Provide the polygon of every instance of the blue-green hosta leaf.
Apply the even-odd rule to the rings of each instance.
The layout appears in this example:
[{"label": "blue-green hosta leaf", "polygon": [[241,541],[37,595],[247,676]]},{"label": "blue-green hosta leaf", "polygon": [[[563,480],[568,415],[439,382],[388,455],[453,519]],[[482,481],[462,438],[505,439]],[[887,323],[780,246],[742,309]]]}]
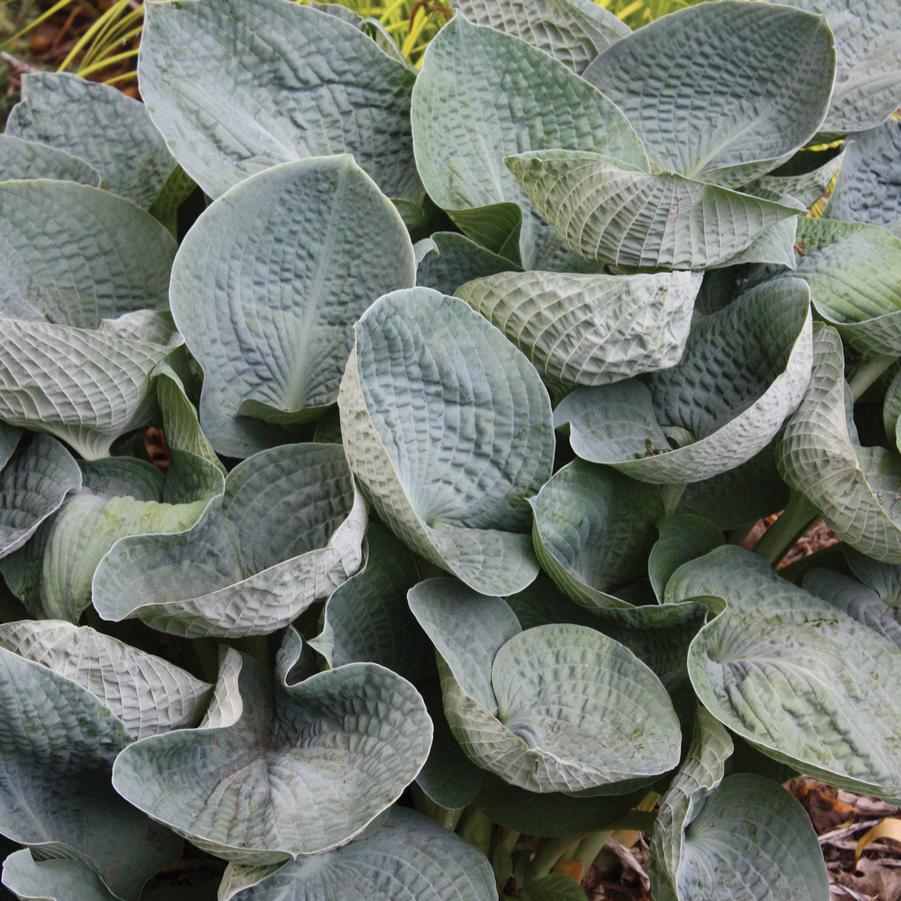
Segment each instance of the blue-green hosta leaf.
[{"label": "blue-green hosta leaf", "polygon": [[146,462],[128,457],[111,458],[82,464],[82,483],[80,489],[71,492],[55,516],[43,524],[30,542],[20,551],[4,560],[0,567],[10,588],[34,615],[77,622],[81,614],[91,603],[92,581],[99,563],[116,542],[127,536],[182,530],[194,523],[212,498],[222,492],[224,481],[221,472],[215,466],[187,452],[172,451],[172,463],[166,476]]},{"label": "blue-green hosta leaf", "polygon": [[228,648],[223,657],[214,699],[200,727],[147,738],[130,745],[117,758],[112,776],[116,791],[140,809],[184,835],[200,848],[237,863],[265,865],[336,848],[358,835],[396,800],[425,763],[433,729],[421,697],[408,681],[375,663],[354,663],[316,674],[289,686],[286,679],[300,652],[301,639],[289,629],[274,681],[255,660]]},{"label": "blue-green hosta leaf", "polygon": [[70,901],[74,899],[81,901],[115,901],[115,897],[93,871],[79,860],[61,859],[35,860],[27,848],[9,854],[2,864],[2,884],[20,899],[35,899],[39,901]]},{"label": "blue-green hosta leaf", "polygon": [[663,603],[666,584],[672,575],[682,564],[705,554],[723,543],[723,532],[707,518],[693,514],[677,513],[666,517],[658,522],[659,537],[651,549],[647,562],[648,575],[655,595],[659,603]]},{"label": "blue-green hosta leaf", "polygon": [[66,449],[50,436],[36,434],[26,446],[20,448],[0,474],[0,559],[20,548],[34,533],[45,519],[59,509],[68,493],[81,487],[82,479],[78,465]]},{"label": "blue-green hosta leaf", "polygon": [[555,411],[555,425],[569,424],[571,445],[578,456],[589,461],[611,465],[633,478],[661,484],[696,482],[710,478],[745,463],[766,446],[799,403],[810,378],[812,350],[809,288],[800,279],[762,285],[720,310],[696,320],[679,366],[652,375],[648,385],[636,380],[595,388],[580,389],[564,399]]},{"label": "blue-green hosta leaf", "polygon": [[2,422],[0,422],[0,470],[4,467],[11,458],[17,447],[23,434],[22,430]]},{"label": "blue-green hosta leaf", "polygon": [[688,336],[694,300],[701,286],[701,276],[682,272],[632,275],[576,274],[531,271],[527,272],[506,272],[478,279],[458,287],[456,294],[485,316],[528,356],[548,384],[566,389],[606,384],[647,372],[671,367],[680,361]]},{"label": "blue-green hosta leaf", "polygon": [[199,0],[188,3],[156,3],[148,6],[139,62],[140,90],[153,121],[166,138],[173,156],[209,196],[216,198],[245,178],[275,164],[331,153],[350,152],[389,197],[419,201],[422,195],[413,160],[409,121],[410,93],[415,77],[406,65],[385,53],[354,24],[319,10],[281,0],[261,0],[248,7],[239,0]]},{"label": "blue-green hosta leaf", "polygon": [[[760,177],[744,188],[749,193],[780,197],[787,195],[794,197],[809,208],[826,194],[828,188],[839,169],[847,164],[847,150],[833,156],[825,162],[812,168],[783,173],[781,168],[774,173]],[[794,168],[793,164],[795,159],[804,159],[807,154],[803,154],[786,164],[786,168]],[[844,218],[839,215],[834,218]]]},{"label": "blue-green hosta leaf", "polygon": [[680,735],[678,720],[665,689],[651,670],[621,644],[586,626],[564,624],[548,625],[521,631],[515,615],[504,600],[479,595],[450,579],[431,579],[416,586],[408,595],[412,611],[436,647],[445,709],[451,729],[469,759],[511,784],[534,792],[605,793],[611,785],[639,780],[666,772],[678,762]]},{"label": "blue-green hosta leaf", "polygon": [[727,608],[701,630],[689,649],[689,674],[700,701],[718,720],[770,757],[834,785],[860,793],[891,798],[901,797],[901,713],[891,697],[901,673],[901,652],[892,643],[837,608],[780,578],[762,557],[734,546],[725,546],[680,567],[667,584],[666,598],[669,602],[709,596],[724,598]]},{"label": "blue-green hosta leaf", "polygon": [[660,493],[652,486],[628,478],[613,470],[576,460],[559,469],[530,502],[534,513],[533,540],[536,554],[543,567],[561,590],[585,607],[622,607],[628,604],[616,596],[617,589],[642,575],[649,551],[656,536],[656,522],[665,513]]},{"label": "blue-green hosta leaf", "polygon": [[457,15],[429,46],[413,94],[411,114],[417,166],[428,194],[470,237],[491,250],[521,260],[528,268],[539,268],[544,254],[555,255],[558,242],[537,215],[511,173],[504,167],[505,156],[542,147],[565,147],[584,150],[600,150],[624,167],[646,165],[645,149],[621,112],[602,95],[562,63],[512,35],[472,24],[462,15]]},{"label": "blue-green hosta leaf", "polygon": [[748,773],[723,778],[726,759],[732,754],[733,744],[727,732],[702,706],[697,711],[695,728],[688,754],[663,799],[654,830],[649,867],[654,898],[663,901],[715,901],[728,886],[729,897],[749,901],[778,901],[789,898],[805,901],[820,901],[828,895],[828,878],[816,835],[803,808],[776,782]]},{"label": "blue-green hosta leaf", "polygon": [[178,218],[180,207],[197,188],[196,182],[178,165],[176,165],[164,183],[149,210],[151,214],[167,228],[178,239]]},{"label": "blue-green hosta leaf", "polygon": [[286,439],[274,425],[288,425],[313,418],[336,400],[338,386],[352,342],[352,325],[377,296],[415,283],[415,264],[411,242],[399,215],[365,172],[347,155],[290,162],[251,177],[213,203],[189,232],[178,253],[172,276],[171,301],[174,318],[205,374],[200,410],[201,421],[215,448],[224,455],[242,458]]},{"label": "blue-green hosta leaf", "polygon": [[726,1],[698,5],[659,18],[606,50],[586,69],[584,76],[623,110],[647,145],[651,158],[660,169],[714,184],[739,186],[777,167],[813,137],[823,120],[829,104],[835,67],[832,33],[821,17],[784,6]]},{"label": "blue-green hosta leaf", "polygon": [[101,175],[106,188],[146,209],[151,206],[175,166],[162,135],[155,128],[144,105],[111,86],[90,81],[68,73],[34,72],[24,74],[22,81],[22,101],[11,111],[7,126],[7,134],[49,145],[87,162]]},{"label": "blue-green hosta leaf", "polygon": [[866,556],[846,546],[843,550],[845,560],[853,573],[860,581],[874,590],[885,603],[893,607],[901,607],[901,566],[883,563]]},{"label": "blue-green hosta leaf", "polygon": [[549,396],[532,364],[502,334],[460,300],[423,288],[389,294],[370,307],[354,327],[355,342],[339,392],[341,428],[349,464],[384,521],[409,547],[484,594],[503,595],[517,592],[534,580],[538,570],[528,535],[532,519],[527,501],[552,474],[554,443]]},{"label": "blue-green hosta leaf", "polygon": [[165,309],[168,302],[169,276],[176,245],[170,234],[152,217],[128,201],[100,189],[71,182],[36,180],[0,183],[0,314],[17,319],[96,330],[102,320],[143,309]]},{"label": "blue-green hosta leaf", "polygon": [[25,620],[0,625],[0,646],[26,659],[42,665],[90,691],[121,721],[134,739],[196,724],[208,699],[212,686],[195,678],[186,671],[161,658],[146,653],[89,627],[78,627],[62,620]]},{"label": "blue-green hosta leaf", "polygon": [[452,5],[474,23],[513,35],[541,49],[580,74],[599,53],[631,32],[629,27],[612,13],[590,0],[453,0]]},{"label": "blue-green hosta leaf", "polygon": [[93,584],[94,605],[103,618],[115,621],[136,618],[161,631],[189,637],[209,636],[232,637],[268,634],[284,627],[316,601],[327,597],[360,567],[367,512],[338,445],[310,444],[284,445],[252,456],[231,471],[225,481],[225,494],[213,501],[189,530],[167,534],[138,534],[116,544],[97,569]]},{"label": "blue-green hosta leaf", "polygon": [[90,164],[64,151],[45,144],[23,139],[10,134],[2,134],[0,138],[0,181],[28,179],[51,179],[72,181],[95,187],[100,187],[101,181],[100,175]]},{"label": "blue-green hosta leaf", "polygon": [[322,632],[308,643],[323,656],[331,668],[349,663],[369,661],[380,664],[415,682],[432,671],[432,655],[411,614],[407,602],[407,592],[420,578],[415,558],[384,526],[371,525],[366,534],[366,557],[363,567],[330,595],[325,606]]},{"label": "blue-green hosta leaf", "polygon": [[856,136],[846,144],[841,171],[825,212],[829,219],[868,222],[897,230],[901,221],[901,121],[891,119],[878,127]]},{"label": "blue-green hosta leaf", "polygon": [[901,451],[901,369],[899,369],[893,377],[886,390],[883,403],[883,424],[889,446]]},{"label": "blue-green hosta leaf", "polygon": [[835,37],[837,61],[835,83],[827,117],[821,129],[829,134],[863,131],[877,126],[889,117],[901,103],[901,11],[894,0],[856,0],[852,7],[844,0],[785,0],[788,4],[824,16]]},{"label": "blue-green hosta leaf", "polygon": [[[0,776],[0,833],[17,842],[35,848],[43,855],[80,859],[97,873],[115,897],[124,901],[135,901],[145,881],[164,865],[180,856],[182,843],[166,830],[156,826],[118,796],[110,784],[110,769],[116,754],[134,738],[125,725],[94,693],[61,673],[0,646],[0,699],[4,712],[0,725],[0,753],[4,762]],[[117,674],[109,669],[105,677],[115,681]]]},{"label": "blue-green hosta leaf", "polygon": [[782,477],[819,510],[837,535],[865,555],[890,563],[901,563],[901,507],[897,504],[901,485],[901,460],[896,453],[880,447],[866,448],[860,446],[855,429],[849,427],[850,391],[844,379],[844,357],[840,335],[829,326],[815,329],[813,374],[807,391],[798,408],[786,424],[776,456]]},{"label": "blue-green hosta leaf", "polygon": [[627,166],[595,151],[541,149],[505,156],[506,165],[522,190],[567,247],[587,260],[641,268],[702,269],[730,263],[733,259],[770,261],[772,246],[763,241],[760,255],[749,252],[753,244],[780,222],[805,210],[800,202],[787,198],[780,202],[665,171],[656,173],[640,165]]},{"label": "blue-green hosta leaf", "polygon": [[493,872],[486,858],[452,832],[447,831],[416,811],[396,806],[391,809],[385,818],[349,844],[323,855],[302,858],[271,872],[231,864],[226,871],[219,897],[223,901],[329,901],[368,901],[379,898],[403,901],[490,901],[497,898]]},{"label": "blue-green hosta leaf", "polygon": [[373,40],[386,54],[410,67],[415,72],[413,68],[403,55],[394,39],[378,17],[361,15],[354,10],[337,2],[313,2],[309,5],[321,11],[338,17],[352,24]]},{"label": "blue-green hosta leaf", "polygon": [[417,258],[416,282],[418,286],[432,288],[450,296],[463,284],[474,279],[509,271],[513,266],[510,260],[486,249],[461,233],[453,232],[435,232],[427,238],[418,241],[414,247]]},{"label": "blue-green hosta leaf", "polygon": [[795,270],[790,277],[803,277],[810,285],[814,307],[819,316],[837,328],[844,338],[862,353],[895,356],[901,353],[901,238],[876,225],[827,219],[803,218],[798,223]]}]

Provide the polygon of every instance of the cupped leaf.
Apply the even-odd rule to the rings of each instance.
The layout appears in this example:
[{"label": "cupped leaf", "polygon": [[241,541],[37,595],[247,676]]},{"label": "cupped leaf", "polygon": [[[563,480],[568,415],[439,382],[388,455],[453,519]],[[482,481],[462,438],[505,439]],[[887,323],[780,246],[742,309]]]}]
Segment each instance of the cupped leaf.
[{"label": "cupped leaf", "polygon": [[694,514],[676,513],[660,520],[657,524],[660,536],[651,549],[647,562],[648,573],[657,601],[663,604],[666,585],[670,577],[682,564],[701,556],[723,543],[723,534],[720,528],[704,517]]},{"label": "cupped leaf", "polygon": [[450,579],[431,579],[410,590],[409,599],[414,615],[436,646],[445,710],[451,730],[470,759],[512,785],[535,792],[608,793],[610,785],[629,784],[666,772],[678,762],[680,738],[679,723],[665,689],[651,670],[621,644],[588,627],[568,624],[545,625],[521,632],[514,613],[503,600],[479,595]]},{"label": "cupped leaf", "polygon": [[100,174],[88,163],[64,151],[48,145],[23,139],[10,134],[2,134],[0,138],[0,181],[27,179],[51,179],[71,181],[100,188],[101,181]]},{"label": "cupped leaf", "polygon": [[227,475],[224,494],[212,502],[189,530],[167,534],[137,534],[116,544],[97,569],[93,583],[94,606],[103,618],[115,621],[137,618],[156,629],[185,637],[264,635],[284,627],[313,603],[328,596],[361,566],[366,506],[356,489],[340,446],[310,443],[277,447],[248,458]]},{"label": "cupped leaf", "polygon": [[778,451],[778,465],[785,480],[812,503],[823,515],[833,530],[850,545],[866,555],[888,563],[901,563],[901,513],[897,501],[901,487],[901,462],[897,454],[880,447],[861,448],[850,414],[851,395],[844,377],[844,357],[840,335],[829,326],[815,329],[813,374],[807,391],[798,408],[785,425]]},{"label": "cupped leaf", "polygon": [[513,258],[520,257],[527,268],[538,268],[544,255],[558,254],[557,241],[536,215],[521,188],[504,166],[505,156],[542,147],[564,147],[583,150],[599,150],[625,167],[645,165],[645,150],[623,114],[601,94],[562,63],[516,37],[471,23],[459,13],[429,46],[413,94],[411,115],[417,166],[428,194],[469,237],[491,250]]},{"label": "cupped leaf", "polygon": [[362,568],[331,594],[326,603],[322,632],[308,643],[322,655],[331,668],[349,663],[370,661],[379,664],[415,682],[432,672],[432,656],[428,644],[411,614],[407,602],[407,591],[420,580],[416,559],[384,526],[371,525],[366,534],[366,557]]},{"label": "cupped leaf", "polygon": [[489,27],[517,37],[539,48],[580,74],[597,55],[623,37],[631,33],[629,27],[612,13],[590,0],[453,0],[453,6],[475,24]]},{"label": "cupped leaf", "polygon": [[559,469],[531,502],[534,516],[533,539],[536,554],[543,567],[561,590],[585,607],[621,607],[629,604],[616,596],[616,590],[643,575],[648,553],[656,537],[656,522],[665,513],[660,493],[651,486],[628,478],[613,470],[576,460]]},{"label": "cupped leaf", "polygon": [[901,368],[895,374],[886,389],[883,404],[883,424],[888,442],[890,447],[901,450]]},{"label": "cupped leaf", "polygon": [[165,660],[136,649],[89,627],[78,627],[61,620],[27,620],[0,625],[0,646],[82,686],[96,696],[123,724],[132,738],[137,739],[176,728],[193,726],[199,719],[212,687]]},{"label": "cupped leaf", "polygon": [[457,289],[455,293],[505,333],[530,359],[549,385],[570,389],[580,386],[602,385],[678,364],[689,332],[694,301],[701,284],[700,276],[681,272],[639,275],[571,274],[532,271],[500,273],[468,282]]},{"label": "cupped leaf", "polygon": [[554,440],[548,394],[531,364],[501,333],[461,301],[422,287],[384,296],[365,313],[354,327],[355,343],[339,392],[342,434],[348,462],[382,519],[408,546],[483,594],[506,595],[522,589],[536,577],[538,569],[528,538],[531,517],[527,501],[552,474]]},{"label": "cupped leaf", "polygon": [[809,283],[815,309],[820,317],[836,327],[845,339],[862,353],[895,356],[901,353],[901,238],[878,225],[825,219],[805,218],[798,222],[795,271],[788,277],[802,277]]},{"label": "cupped leaf", "polygon": [[2,864],[2,884],[20,899],[35,899],[39,901],[68,901],[76,898],[80,901],[114,901],[115,897],[93,871],[80,861],[63,859],[35,860],[30,850],[23,849],[9,854]]},{"label": "cupped leaf", "polygon": [[762,557],[734,546],[725,546],[683,566],[671,577],[666,590],[666,601],[680,601],[707,595],[725,599],[727,608],[700,631],[689,651],[689,674],[700,701],[722,723],[774,759],[837,786],[861,793],[891,798],[901,797],[901,715],[890,697],[901,674],[901,652],[892,643],[832,605],[780,578]]},{"label": "cupped leaf", "polygon": [[415,264],[411,242],[400,216],[365,172],[348,155],[290,162],[251,177],[213,203],[192,228],[179,250],[172,276],[171,301],[174,318],[205,374],[200,409],[201,421],[215,448],[224,455],[242,458],[286,439],[276,425],[289,425],[315,417],[336,400],[338,386],[353,339],[352,324],[379,295],[415,284]]},{"label": "cupped leaf", "polygon": [[606,50],[587,69],[583,76],[622,109],[647,145],[651,158],[660,169],[722,185],[742,185],[778,166],[813,137],[827,113],[836,63],[832,34],[823,18],[785,6],[726,1],[693,6],[659,18]]},{"label": "cupped leaf", "polygon": [[[837,172],[847,164],[847,150],[830,157],[826,162],[819,162],[816,158],[828,155],[805,150],[798,154],[781,167],[770,174],[759,178],[744,188],[747,192],[764,196],[782,197],[788,195],[798,199],[808,208],[824,197]],[[817,165],[810,165],[811,156]]]},{"label": "cupped leaf", "polygon": [[419,771],[427,756],[433,730],[423,701],[410,682],[373,663],[355,663],[317,674],[289,687],[286,678],[300,651],[300,637],[290,629],[285,638],[288,653],[281,655],[275,683],[256,661],[229,648],[224,654],[214,699],[201,727],[147,738],[127,746],[114,763],[113,784],[118,792],[141,810],[190,838],[197,846],[237,863],[265,865],[337,848],[359,834],[395,801]]},{"label": "cupped leaf", "polygon": [[10,112],[6,133],[48,145],[85,161],[101,175],[106,188],[146,209],[150,208],[175,166],[164,140],[151,121],[145,106],[113,87],[61,72],[31,72],[22,77],[22,101]]},{"label": "cupped leaf", "polygon": [[857,0],[852,11],[844,0],[785,0],[789,5],[802,8],[823,16],[834,34],[837,59],[834,87],[827,117],[821,128],[829,134],[863,131],[877,126],[889,117],[901,104],[901,13],[894,0]]},{"label": "cupped leaf", "polygon": [[188,453],[172,451],[172,464],[166,476],[146,462],[127,457],[111,458],[82,464],[82,482],[80,488],[69,495],[56,515],[42,526],[32,540],[19,552],[5,559],[0,566],[9,586],[34,615],[77,622],[81,614],[91,603],[91,584],[97,567],[116,542],[127,536],[183,530],[195,522],[211,499],[222,492],[224,480],[220,471],[209,463]]},{"label": "cupped leaf", "polygon": [[901,121],[892,119],[880,126],[856,136],[846,144],[840,173],[824,214],[831,219],[866,222],[897,230],[901,221]]},{"label": "cupped leaf", "polygon": [[421,195],[412,154],[409,119],[410,93],[415,76],[405,64],[385,53],[355,25],[317,9],[281,0],[260,0],[249,7],[237,0],[200,0],[189,3],[156,3],[148,6],[139,62],[140,89],[153,122],[165,136],[173,156],[210,197],[218,197],[246,177],[279,163],[332,153],[350,152],[389,197],[420,200]]},{"label": "cupped leaf", "polygon": [[393,898],[401,901],[490,901],[498,896],[488,859],[457,836],[415,811],[396,806],[391,809],[385,818],[349,844],[323,855],[303,858],[285,865],[271,873],[231,864],[225,874],[219,898],[223,901],[274,901],[290,897],[294,901],[348,901],[355,899]]},{"label": "cupped leaf", "polygon": [[47,435],[35,435],[26,446],[20,448],[0,474],[0,559],[20,548],[34,533],[45,519],[59,509],[68,493],[81,487],[82,477],[77,463],[63,446]]},{"label": "cupped leaf", "polygon": [[874,590],[885,603],[893,607],[901,607],[901,567],[880,562],[864,555],[847,546],[842,550],[845,561],[857,579]]},{"label": "cupped leaf", "polygon": [[16,449],[21,439],[23,434],[22,430],[0,421],[0,469],[6,466]]},{"label": "cupped leaf", "polygon": [[703,269],[731,263],[740,254],[743,262],[770,260],[772,248],[764,242],[761,255],[751,252],[752,245],[784,219],[797,216],[804,206],[788,197],[778,202],[667,171],[655,172],[639,165],[627,166],[595,150],[538,150],[507,155],[504,161],[522,190],[567,247],[585,259],[605,263],[646,268]]},{"label": "cupped leaf", "polygon": [[595,388],[580,389],[564,399],[554,412],[557,427],[569,424],[572,449],[585,460],[612,465],[633,478],[660,484],[697,482],[712,478],[749,460],[769,443],[801,400],[810,377],[812,348],[808,285],[798,279],[762,285],[718,311],[695,320],[682,360],[677,366],[652,375],[648,386],[636,380]]},{"label": "cupped leaf", "polygon": [[0,778],[0,831],[10,839],[38,850],[41,855],[71,857],[88,865],[119,900],[135,901],[147,879],[165,864],[181,856],[181,842],[169,832],[153,824],[119,797],[110,784],[110,769],[116,754],[133,739],[125,725],[97,696],[74,681],[40,663],[26,659],[3,647],[0,651],[0,699],[4,712],[0,725],[3,766]]},{"label": "cupped leaf", "polygon": [[489,251],[461,233],[453,232],[435,232],[427,238],[418,241],[414,247],[417,258],[416,282],[418,286],[432,288],[450,296],[463,284],[474,279],[509,271],[513,265],[509,259]]}]

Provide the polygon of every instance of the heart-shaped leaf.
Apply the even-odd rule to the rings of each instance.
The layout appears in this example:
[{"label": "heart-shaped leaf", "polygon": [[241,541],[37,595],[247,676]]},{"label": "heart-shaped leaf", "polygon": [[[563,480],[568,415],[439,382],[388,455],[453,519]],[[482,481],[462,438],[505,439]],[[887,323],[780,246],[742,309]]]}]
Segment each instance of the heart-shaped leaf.
[{"label": "heart-shaped leaf", "polygon": [[589,151],[601,146],[606,154],[624,166],[645,165],[645,151],[633,129],[616,106],[562,63],[516,37],[469,22],[463,15],[457,15],[429,46],[413,94],[411,115],[417,165],[424,185],[433,201],[448,213],[467,235],[492,251],[521,260],[529,268],[540,268],[542,257],[559,255],[558,241],[531,209],[531,204],[504,165],[505,156],[543,147],[564,147]]},{"label": "heart-shaped leaf", "polygon": [[555,410],[556,427],[569,424],[572,449],[585,460],[611,465],[633,478],[660,484],[698,482],[735,468],[764,448],[799,404],[810,377],[812,349],[809,289],[801,280],[786,280],[757,287],[721,310],[695,320],[682,360],[677,366],[652,375],[648,384],[634,380],[603,387],[581,389],[566,397]]},{"label": "heart-shaped leaf", "polygon": [[[139,65],[141,91],[148,111],[181,166],[214,199],[248,176],[279,163],[339,152],[353,154],[386,195],[418,204],[422,195],[413,160],[409,123],[410,93],[415,76],[405,64],[385,53],[354,24],[315,8],[280,0],[260,0],[248,8],[239,0],[199,0],[189,3],[162,3],[147,5]],[[190,49],[203,46],[203,55]]]},{"label": "heart-shaped leaf", "polygon": [[826,326],[815,329],[813,375],[803,400],[784,428],[778,454],[778,464],[784,479],[797,491],[804,495],[823,515],[833,530],[850,545],[868,556],[890,563],[901,563],[901,513],[897,501],[901,487],[901,462],[897,454],[880,447],[861,448],[850,414],[851,393],[844,379],[844,356],[840,337],[833,328]]},{"label": "heart-shaped leaf", "polygon": [[269,634],[283,628],[316,601],[327,597],[360,567],[366,520],[365,504],[356,489],[340,446],[308,443],[274,448],[249,457],[227,475],[224,494],[210,503],[195,524],[186,531],[169,534],[139,534],[117,543],[96,570],[93,585],[94,605],[102,617],[113,621],[137,618],[156,629],[178,635],[234,637]]},{"label": "heart-shaped leaf", "polygon": [[628,478],[613,470],[576,460],[559,469],[531,502],[534,515],[533,540],[537,557],[545,570],[561,590],[581,605],[589,607],[621,607],[629,604],[616,596],[616,590],[642,575],[650,548],[656,537],[656,522],[665,512],[660,494],[654,487]]},{"label": "heart-shaped leaf", "polygon": [[684,563],[702,556],[723,543],[723,532],[709,520],[701,516],[690,514],[678,513],[664,518],[658,522],[659,538],[651,549],[647,562],[648,573],[657,601],[663,604],[666,584],[674,572]]},{"label": "heart-shaped leaf", "polygon": [[465,283],[455,293],[505,333],[531,360],[548,385],[570,390],[576,387],[608,384],[643,373],[671,367],[679,362],[687,340],[694,302],[702,281],[699,276],[679,272],[642,275],[570,274],[532,271],[528,272],[504,272]]},{"label": "heart-shaped leaf", "polygon": [[10,134],[2,134],[0,138],[0,181],[41,178],[72,181],[99,188],[102,181],[100,175],[90,164],[64,151],[48,145],[20,138]]},{"label": "heart-shaped leaf", "polygon": [[[783,166],[768,175],[760,177],[745,187],[746,192],[763,196],[781,197],[788,195],[800,200],[808,209],[825,196],[833,179],[841,168],[847,164],[847,150],[830,157],[826,162],[820,162],[820,158],[828,154],[815,153],[811,151],[803,151],[797,154]],[[811,159],[815,162],[807,166]]]},{"label": "heart-shaped leaf", "polygon": [[[433,731],[422,699],[410,683],[389,670],[372,663],[352,663],[288,686],[287,676],[300,654],[301,640],[292,628],[286,635],[274,682],[256,661],[229,648],[224,654],[214,699],[201,727],[147,738],[128,746],[117,758],[112,776],[116,790],[140,809],[184,835],[201,848],[238,863],[265,865],[336,848],[358,835],[397,799],[425,762]],[[236,814],[250,809],[257,812],[251,817]]]},{"label": "heart-shaped leaf", "polygon": [[226,871],[219,897],[224,901],[274,901],[288,897],[324,901],[347,901],[349,891],[361,898],[414,898],[418,901],[490,901],[497,897],[492,870],[486,858],[457,836],[415,811],[397,806],[391,809],[385,818],[349,844],[323,855],[302,858],[269,872],[231,864]]},{"label": "heart-shaped leaf", "polygon": [[700,700],[718,720],[772,758],[847,790],[888,798],[901,797],[901,714],[890,699],[901,672],[901,651],[889,641],[835,607],[782,579],[762,557],[734,546],[724,546],[680,567],[665,588],[667,601],[681,601],[703,596],[724,598],[727,608],[701,630],[689,649],[689,675]]},{"label": "heart-shaped leaf", "polygon": [[224,455],[241,458],[285,440],[285,433],[276,427],[312,419],[336,400],[339,381],[352,343],[352,325],[378,295],[415,284],[415,265],[411,243],[400,216],[364,171],[348,155],[291,162],[252,176],[212,204],[190,231],[179,250],[172,276],[171,300],[174,319],[205,374],[200,410],[201,421],[215,448]]},{"label": "heart-shaped leaf", "polygon": [[35,860],[30,850],[23,849],[9,854],[2,864],[2,884],[20,899],[35,899],[39,901],[67,901],[76,897],[80,901],[114,901],[115,897],[93,871],[84,864],[76,860],[59,859]]},{"label": "heart-shaped leaf", "polygon": [[432,288],[450,296],[463,284],[477,278],[511,270],[513,265],[510,260],[490,251],[459,232],[435,232],[427,238],[420,240],[414,245],[417,261],[416,282],[418,286]]},{"label": "heart-shaped leaf", "polygon": [[371,307],[354,326],[355,342],[339,392],[341,427],[348,463],[382,518],[409,547],[484,594],[506,595],[523,589],[536,577],[538,569],[527,534],[532,521],[527,501],[551,475],[554,447],[549,398],[534,367],[501,333],[461,301],[424,288],[388,294]]}]

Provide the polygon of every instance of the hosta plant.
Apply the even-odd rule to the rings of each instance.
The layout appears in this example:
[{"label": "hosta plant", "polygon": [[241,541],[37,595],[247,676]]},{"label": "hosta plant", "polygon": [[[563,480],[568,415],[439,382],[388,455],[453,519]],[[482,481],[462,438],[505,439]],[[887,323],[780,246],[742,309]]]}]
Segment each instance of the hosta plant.
[{"label": "hosta plant", "polygon": [[[646,840],[654,901],[828,901],[828,875],[810,819],[782,784],[796,773],[891,802],[901,801],[901,372],[901,184],[898,180],[901,12],[896,0],[715,1],[687,7],[634,31],[590,0],[458,0],[416,68],[382,27],[341,6],[272,0],[161,0],[147,5],[138,71],[143,103],[69,74],[29,73],[0,143],[0,697],[0,831],[10,843],[1,881],[20,899],[282,901],[584,899],[605,842]],[[794,540],[823,519],[840,543],[786,566]]]}]

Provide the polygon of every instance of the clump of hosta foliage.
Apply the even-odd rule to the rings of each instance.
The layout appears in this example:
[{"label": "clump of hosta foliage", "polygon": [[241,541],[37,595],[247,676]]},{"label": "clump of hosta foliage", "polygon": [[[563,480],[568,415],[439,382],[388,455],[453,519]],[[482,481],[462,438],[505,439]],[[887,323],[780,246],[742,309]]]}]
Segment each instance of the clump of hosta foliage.
[{"label": "clump of hosta foliage", "polygon": [[[463,0],[414,70],[379,27],[335,6],[298,6],[283,0],[183,0],[149,4],[139,67],[143,104],[70,75],[30,73],[0,144],[0,567],[8,590],[0,633],[0,832],[21,847],[6,858],[2,882],[20,897],[86,901],[176,898],[171,875],[183,854],[216,877],[219,901],[572,899],[607,838],[633,828],[648,833],[654,899],[828,899],[827,874],[810,821],[780,783],[795,772],[889,801],[901,800],[901,369],[901,121],[901,6],[894,0],[798,0],[788,5],[723,0],[680,11],[633,32],[588,0]],[[823,518],[842,543],[783,570],[775,568],[797,536]],[[752,551],[740,545],[757,519],[785,510]],[[839,173],[822,219],[807,213]]]}]

